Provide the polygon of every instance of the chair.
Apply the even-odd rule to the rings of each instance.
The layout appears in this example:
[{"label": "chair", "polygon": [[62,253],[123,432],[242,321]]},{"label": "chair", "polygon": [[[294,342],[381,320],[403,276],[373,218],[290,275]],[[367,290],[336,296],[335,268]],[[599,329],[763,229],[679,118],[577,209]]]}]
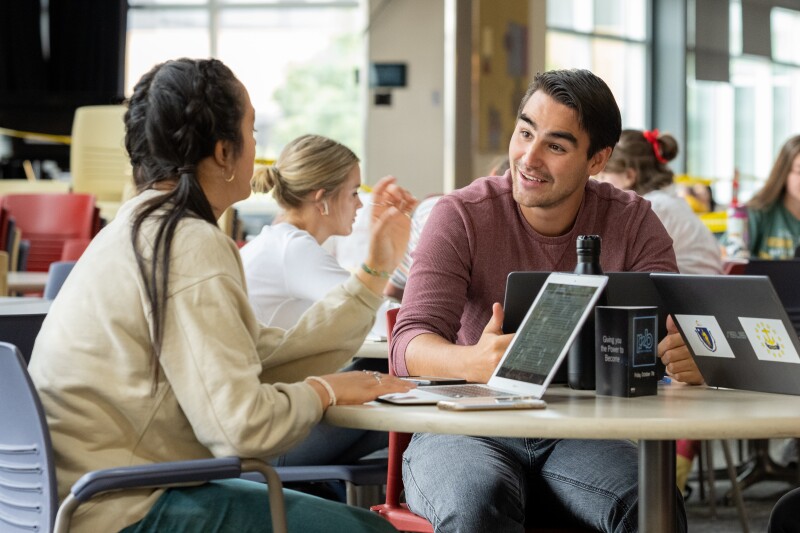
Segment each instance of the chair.
[{"label": "chair", "polygon": [[227,458],[184,461],[138,466],[126,466],[87,473],[74,484],[69,494],[59,508],[53,454],[49,432],[42,406],[19,351],[13,344],[0,343],[0,426],[3,430],[0,434],[0,530],[5,532],[22,531],[52,531],[59,533],[68,531],[72,515],[79,505],[106,491],[169,485],[239,477],[244,470],[261,472],[268,481],[273,528],[277,533],[287,531],[281,482],[272,468],[260,461],[252,459]]},{"label": "chair", "polygon": [[78,239],[67,239],[64,243],[60,259],[62,261],[77,261],[88,246],[92,239],[84,238],[80,238]]},{"label": "chair", "polygon": [[70,157],[70,168],[74,192],[92,194],[96,197],[104,218],[110,220],[115,214],[123,198],[126,188],[133,184],[131,163],[124,145],[125,130],[124,117],[127,108],[123,105],[80,106],[75,112],[71,134]]},{"label": "chair", "polygon": [[64,243],[67,239],[90,238],[94,235],[97,222],[94,196],[86,194],[15,194],[4,196],[2,204],[14,218],[17,226],[22,232],[22,238],[30,242],[30,248],[27,260],[27,270],[34,271],[47,272],[49,264],[60,259]]},{"label": "chair", "polygon": [[[385,503],[371,507],[372,511],[377,513],[386,519],[396,528],[401,531],[406,531],[414,533],[433,533],[433,528],[429,521],[409,510],[406,504],[400,502],[400,496],[403,489],[402,470],[402,456],[411,439],[411,434],[399,432],[389,432],[389,453],[386,478],[386,494]],[[388,345],[391,346],[393,331],[399,308],[387,310],[386,316],[387,322],[387,335]],[[393,365],[389,363],[389,373],[394,375]]]},{"label": "chair", "polygon": [[[0,342],[10,343],[16,346],[23,358],[25,364],[29,363],[36,338],[47,315],[47,306],[46,302],[28,304],[24,303],[16,303],[0,306]],[[14,300],[23,300],[15,297]]]},{"label": "chair", "polygon": [[47,279],[43,293],[43,298],[50,300],[54,299],[71,271],[75,265],[77,261],[57,261],[50,264]]},{"label": "chair", "polygon": [[9,258],[9,254],[5,251],[0,251],[0,296],[4,297],[8,295],[8,284]]},{"label": "chair", "polygon": [[[381,460],[351,465],[322,465],[273,467],[283,483],[336,482],[345,482],[346,503],[351,506],[366,507],[377,500],[378,489],[386,483],[387,467],[387,461]],[[253,481],[264,482],[263,476],[256,472],[244,474],[241,478]]]}]

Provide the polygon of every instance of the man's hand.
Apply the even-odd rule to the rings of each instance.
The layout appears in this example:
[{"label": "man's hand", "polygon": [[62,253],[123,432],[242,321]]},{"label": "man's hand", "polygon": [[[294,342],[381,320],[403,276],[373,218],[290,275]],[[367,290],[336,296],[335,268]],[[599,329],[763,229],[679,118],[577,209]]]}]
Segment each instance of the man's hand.
[{"label": "man's hand", "polygon": [[476,345],[472,347],[473,349],[467,365],[465,378],[471,382],[485,383],[489,380],[511,341],[513,334],[503,334],[502,327],[504,316],[502,306],[498,303],[494,303],[492,309],[492,315]]},{"label": "man's hand", "polygon": [[702,384],[704,380],[692,356],[679,333],[671,315],[667,316],[667,336],[658,344],[658,354],[666,368],[667,375],[678,381],[694,385]]}]

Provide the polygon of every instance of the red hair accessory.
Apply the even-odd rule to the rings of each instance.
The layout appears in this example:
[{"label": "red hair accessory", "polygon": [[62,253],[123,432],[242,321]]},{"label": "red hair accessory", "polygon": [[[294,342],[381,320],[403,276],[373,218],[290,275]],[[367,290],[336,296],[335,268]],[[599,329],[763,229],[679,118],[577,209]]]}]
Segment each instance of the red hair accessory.
[{"label": "red hair accessory", "polygon": [[660,164],[666,164],[667,160],[663,156],[658,142],[659,134],[658,128],[650,131],[645,130],[643,133],[644,138],[652,145],[655,157]]}]

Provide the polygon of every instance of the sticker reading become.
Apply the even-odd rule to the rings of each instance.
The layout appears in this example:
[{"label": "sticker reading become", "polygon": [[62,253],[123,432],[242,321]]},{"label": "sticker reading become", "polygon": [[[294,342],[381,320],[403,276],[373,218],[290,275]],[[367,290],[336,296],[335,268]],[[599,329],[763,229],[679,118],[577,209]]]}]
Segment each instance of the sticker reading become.
[{"label": "sticker reading become", "polygon": [[759,360],[792,363],[796,364],[800,363],[800,358],[791,341],[783,322],[778,319],[774,319],[739,317],[740,322],[749,341],[756,355]]},{"label": "sticker reading become", "polygon": [[700,356],[731,358],[735,357],[727,341],[719,324],[713,315],[675,315],[675,318],[687,339],[695,355]]}]

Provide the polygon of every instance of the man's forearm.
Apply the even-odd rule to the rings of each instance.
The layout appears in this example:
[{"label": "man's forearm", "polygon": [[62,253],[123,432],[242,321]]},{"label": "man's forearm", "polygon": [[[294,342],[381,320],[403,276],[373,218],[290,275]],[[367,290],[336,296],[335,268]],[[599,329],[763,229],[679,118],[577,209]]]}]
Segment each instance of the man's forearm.
[{"label": "man's forearm", "polygon": [[466,353],[471,347],[456,345],[433,333],[417,335],[407,346],[405,357],[405,361],[410,375],[418,375],[448,377],[467,378],[467,371],[465,363]]}]

